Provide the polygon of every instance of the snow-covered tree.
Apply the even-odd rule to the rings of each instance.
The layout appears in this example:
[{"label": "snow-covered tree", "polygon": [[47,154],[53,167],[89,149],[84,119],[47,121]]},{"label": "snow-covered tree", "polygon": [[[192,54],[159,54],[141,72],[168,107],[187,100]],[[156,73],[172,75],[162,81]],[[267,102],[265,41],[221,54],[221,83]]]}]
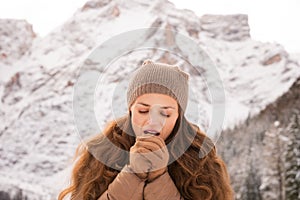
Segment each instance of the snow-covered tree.
[{"label": "snow-covered tree", "polygon": [[284,184],[284,160],[285,144],[287,140],[283,133],[284,133],[283,129],[279,127],[279,123],[274,121],[274,126],[270,127],[270,129],[266,131],[264,141],[264,148],[262,154],[263,157],[262,162],[264,162],[262,172],[262,183],[260,187],[262,194],[263,199],[270,200],[284,200],[285,191]]},{"label": "snow-covered tree", "polygon": [[259,187],[261,184],[261,180],[258,173],[256,168],[254,165],[253,159],[250,163],[250,168],[248,172],[248,175],[245,181],[245,190],[243,194],[242,195],[242,199],[247,200],[260,200],[262,199]]},{"label": "snow-covered tree", "polygon": [[291,121],[288,127],[288,131],[290,138],[285,157],[285,171],[286,169],[285,178],[285,191],[286,199],[290,200],[299,199],[300,199],[300,145],[300,116],[299,112],[296,112],[292,117]]}]

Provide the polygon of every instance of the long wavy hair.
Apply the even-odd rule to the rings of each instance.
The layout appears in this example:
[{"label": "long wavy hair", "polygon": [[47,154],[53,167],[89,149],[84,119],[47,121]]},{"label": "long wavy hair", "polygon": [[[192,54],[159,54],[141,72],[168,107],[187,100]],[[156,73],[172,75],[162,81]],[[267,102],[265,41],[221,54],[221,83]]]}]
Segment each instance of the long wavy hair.
[{"label": "long wavy hair", "polygon": [[[233,199],[233,193],[225,164],[217,155],[214,143],[195,125],[187,121],[181,111],[172,132],[166,141],[170,156],[170,161],[168,167],[168,171],[182,197],[187,200],[229,200]],[[72,172],[71,181],[70,186],[62,191],[57,199],[62,200],[70,194],[72,200],[96,200],[107,190],[108,186],[115,178],[121,170],[129,161],[129,153],[130,147],[134,145],[135,141],[131,124],[131,115],[129,111],[129,114],[119,119],[108,124],[105,130],[88,141],[80,144],[75,153],[76,162]]]}]

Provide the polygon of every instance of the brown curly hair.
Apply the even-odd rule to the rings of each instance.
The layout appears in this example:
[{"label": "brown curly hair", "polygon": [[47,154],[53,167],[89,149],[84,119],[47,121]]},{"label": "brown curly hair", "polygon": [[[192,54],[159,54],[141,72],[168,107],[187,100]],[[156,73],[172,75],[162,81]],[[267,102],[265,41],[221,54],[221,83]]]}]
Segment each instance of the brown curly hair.
[{"label": "brown curly hair", "polygon": [[[170,155],[170,161],[168,167],[168,171],[182,197],[187,200],[229,200],[233,199],[233,193],[225,164],[216,154],[216,149],[213,142],[195,125],[187,121],[183,115],[179,114],[179,116],[172,132],[166,141]],[[127,134],[133,132],[130,119],[130,112],[128,115],[110,123],[103,132],[103,134],[99,134],[88,141],[79,145],[76,152],[75,156],[77,160],[72,172],[71,185],[60,193],[58,199],[63,200],[67,195],[71,195],[72,200],[82,199],[85,200],[96,200],[107,190],[108,186],[114,179],[120,171],[129,161],[129,148],[135,144],[135,137],[131,134]]]}]

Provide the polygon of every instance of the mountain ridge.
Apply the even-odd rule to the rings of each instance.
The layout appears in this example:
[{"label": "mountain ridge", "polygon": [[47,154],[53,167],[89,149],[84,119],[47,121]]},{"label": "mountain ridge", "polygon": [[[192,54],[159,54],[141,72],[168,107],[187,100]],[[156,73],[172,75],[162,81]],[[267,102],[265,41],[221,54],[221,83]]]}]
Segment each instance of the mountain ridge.
[{"label": "mountain ridge", "polygon": [[[88,65],[92,69],[99,70],[97,60],[93,59],[86,60],[87,56],[98,46],[111,37],[131,30],[148,27],[159,27],[163,29],[170,29],[190,37],[198,44],[205,48],[216,64],[223,82],[227,99],[225,124],[227,129],[243,122],[248,118],[256,115],[288,90],[300,75],[299,63],[294,61],[281,45],[272,43],[264,43],[252,40],[249,33],[250,29],[247,23],[248,17],[244,15],[218,16],[214,15],[207,15],[202,19],[189,10],[180,10],[175,8],[173,4],[167,1],[156,1],[152,3],[145,3],[139,0],[128,3],[121,1],[90,1],[81,8],[65,23],[43,38],[33,37],[24,54],[16,59],[12,57],[5,60],[0,60],[0,74],[8,74],[0,80],[1,111],[0,138],[1,175],[0,184],[5,185],[9,179],[12,186],[2,190],[23,191],[22,195],[32,199],[46,199],[55,198],[65,181],[61,181],[69,171],[70,161],[81,138],[78,137],[73,117],[73,86],[76,84],[79,66]],[[178,64],[189,72],[195,81],[193,87],[203,95],[200,100],[202,106],[199,112],[205,116],[199,123],[205,129],[209,127],[210,109],[209,90],[202,84],[198,75],[176,56],[166,52],[149,50],[144,52],[134,52],[127,57],[122,57],[114,63],[107,74],[112,74],[118,77],[109,80],[104,92],[108,93],[117,81],[122,79],[132,70],[128,66],[136,67],[144,58],[151,57],[155,60],[163,62],[170,61]],[[106,111],[111,107],[108,100],[98,100],[95,110],[103,114],[97,118],[103,124],[114,117]],[[160,41],[161,36],[154,33],[149,37],[157,42],[158,46],[164,41]],[[103,92],[99,91],[95,96],[104,97]],[[21,195],[17,192],[11,192],[9,196]],[[270,92],[270,84],[277,89]],[[190,119],[196,121],[197,117],[189,115]],[[20,46],[22,42],[17,40],[15,46]],[[190,56],[180,52],[187,60]],[[0,43],[5,50],[7,43]],[[33,194],[37,186],[39,192]],[[198,103],[194,97],[191,102]],[[21,35],[25,29],[19,29]],[[87,131],[91,128],[87,124]],[[175,36],[170,34],[169,39]]]}]

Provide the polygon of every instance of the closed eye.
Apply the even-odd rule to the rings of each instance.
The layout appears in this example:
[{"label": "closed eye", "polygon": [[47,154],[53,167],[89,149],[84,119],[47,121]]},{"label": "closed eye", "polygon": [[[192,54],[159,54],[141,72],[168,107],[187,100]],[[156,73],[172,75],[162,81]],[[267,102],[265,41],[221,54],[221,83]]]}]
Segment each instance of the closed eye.
[{"label": "closed eye", "polygon": [[146,110],[140,110],[137,112],[144,114],[144,113],[148,113],[150,111]]},{"label": "closed eye", "polygon": [[[141,114],[145,114],[149,112],[148,110],[139,110],[138,112]],[[171,116],[162,112],[160,112],[161,115],[168,118]]]},{"label": "closed eye", "polygon": [[168,118],[169,117],[171,116],[167,114],[166,114],[162,112],[160,114],[163,116]]}]

